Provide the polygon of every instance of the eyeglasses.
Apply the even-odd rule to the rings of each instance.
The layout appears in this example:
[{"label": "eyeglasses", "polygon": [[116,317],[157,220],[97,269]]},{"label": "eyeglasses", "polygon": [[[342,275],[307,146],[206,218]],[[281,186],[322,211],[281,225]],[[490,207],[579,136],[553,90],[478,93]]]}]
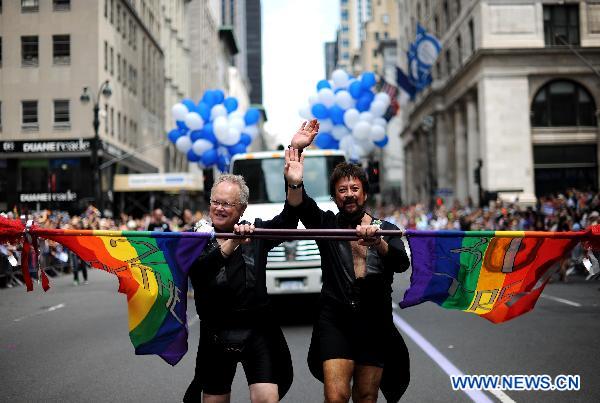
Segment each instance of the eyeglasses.
[{"label": "eyeglasses", "polygon": [[224,208],[225,209],[231,209],[241,203],[232,203],[226,202],[210,199],[210,204],[214,207],[216,208],[220,206]]}]

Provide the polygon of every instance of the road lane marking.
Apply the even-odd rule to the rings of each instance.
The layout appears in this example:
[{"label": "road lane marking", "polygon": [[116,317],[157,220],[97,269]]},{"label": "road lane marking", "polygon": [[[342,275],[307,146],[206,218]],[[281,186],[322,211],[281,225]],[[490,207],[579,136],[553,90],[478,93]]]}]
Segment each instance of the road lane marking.
[{"label": "road lane marking", "polygon": [[45,309],[41,311],[26,315],[23,316],[12,320],[15,322],[19,322],[23,320],[31,317],[40,315],[45,313],[54,311],[65,307],[65,303],[60,303],[62,304],[55,305]]},{"label": "road lane marking", "polygon": [[560,302],[565,304],[577,307],[581,307],[583,305],[582,304],[565,299],[557,297],[552,296],[547,294],[540,294],[541,297],[544,298],[556,301],[556,302]]},{"label": "road lane marking", "polygon": [[[438,350],[416,330],[399,316],[396,312],[393,311],[393,321],[397,328],[401,330],[413,340],[433,361],[437,363],[448,376],[455,375],[465,375]],[[474,402],[478,402],[492,403],[492,401],[483,391],[475,390],[463,390]],[[489,390],[487,391],[504,403],[516,403],[507,394],[499,390]],[[396,304],[392,304],[396,308]]]}]

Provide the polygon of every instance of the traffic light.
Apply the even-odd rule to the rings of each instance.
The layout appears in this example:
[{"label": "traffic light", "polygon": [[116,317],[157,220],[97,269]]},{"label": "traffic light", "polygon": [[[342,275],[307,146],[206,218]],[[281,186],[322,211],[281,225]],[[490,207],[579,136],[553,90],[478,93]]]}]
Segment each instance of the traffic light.
[{"label": "traffic light", "polygon": [[369,161],[367,169],[367,177],[369,181],[369,185],[370,193],[375,194],[380,193],[380,174],[379,161]]}]

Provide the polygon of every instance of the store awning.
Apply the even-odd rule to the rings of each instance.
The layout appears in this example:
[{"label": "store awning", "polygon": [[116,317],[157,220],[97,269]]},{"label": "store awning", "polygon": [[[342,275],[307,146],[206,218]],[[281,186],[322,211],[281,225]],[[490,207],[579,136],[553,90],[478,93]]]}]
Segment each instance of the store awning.
[{"label": "store awning", "polygon": [[156,174],[118,174],[114,176],[114,192],[134,192],[157,191],[175,192],[184,190],[187,191],[203,191],[203,182],[200,175],[188,173],[158,173]]}]

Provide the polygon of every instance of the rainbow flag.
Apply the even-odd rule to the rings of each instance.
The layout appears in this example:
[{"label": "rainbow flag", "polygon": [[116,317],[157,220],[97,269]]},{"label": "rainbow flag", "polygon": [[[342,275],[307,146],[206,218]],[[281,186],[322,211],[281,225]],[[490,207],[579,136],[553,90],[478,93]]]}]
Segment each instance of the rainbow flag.
[{"label": "rainbow flag", "polygon": [[193,262],[198,258],[211,235],[207,233],[191,233],[135,231],[103,231],[43,230],[43,237],[60,243],[68,248],[93,267],[117,275],[119,282],[119,292],[127,294],[129,333],[136,354],[157,354],[171,365],[175,365],[187,352],[187,303],[188,271]]},{"label": "rainbow flag", "polygon": [[575,236],[570,237],[562,233],[523,231],[409,231],[405,232],[410,246],[412,269],[410,287],[406,292],[400,306],[404,308],[431,301],[447,309],[455,309],[477,314],[495,323],[501,323],[531,310],[553,272],[553,265],[569,252],[581,240],[576,237],[587,233],[568,233]]}]

